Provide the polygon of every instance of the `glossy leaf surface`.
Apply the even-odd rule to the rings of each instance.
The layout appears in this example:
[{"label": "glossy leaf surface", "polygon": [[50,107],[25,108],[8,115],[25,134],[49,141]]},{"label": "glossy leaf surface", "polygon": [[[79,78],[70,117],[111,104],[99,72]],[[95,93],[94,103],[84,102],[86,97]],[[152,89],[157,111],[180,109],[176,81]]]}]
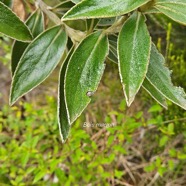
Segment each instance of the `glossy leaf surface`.
[{"label": "glossy leaf surface", "polygon": [[164,14],[175,21],[180,23],[186,25],[186,1],[184,0],[157,0],[156,5],[155,3],[155,8],[157,9]]},{"label": "glossy leaf surface", "polygon": [[[26,22],[26,24],[31,31],[32,34],[34,38],[40,34],[40,33],[44,31],[44,17],[41,11],[39,10],[37,10],[30,16]],[[28,45],[28,43],[26,43],[19,41],[15,41],[15,42],[13,46],[12,53],[12,57],[11,66],[12,74],[14,74],[15,70],[20,59],[25,50]]]},{"label": "glossy leaf surface", "polygon": [[148,2],[150,0],[137,0],[139,1],[133,0],[85,0],[80,3],[79,3],[66,13],[63,18],[64,20],[77,19],[92,18],[96,18],[113,17],[125,14],[130,12],[136,9],[142,5]]},{"label": "glossy leaf surface", "polygon": [[65,83],[65,91],[66,101],[70,123],[73,123],[76,119],[83,111],[91,100],[90,96],[95,92],[101,79],[102,75],[104,71],[105,67],[104,61],[108,52],[108,42],[107,37],[100,32],[97,32],[90,35],[82,41],[78,47],[73,54],[69,62],[67,69]]},{"label": "glossy leaf surface", "polygon": [[61,26],[56,26],[46,31],[37,37],[27,48],[22,56],[14,74],[14,76],[12,82],[12,87],[11,91],[10,102],[12,104],[20,97],[26,93],[31,90],[45,80],[54,69],[59,62],[63,54],[67,42],[67,38],[66,33],[62,30]]},{"label": "glossy leaf surface", "polygon": [[16,38],[14,39],[24,41],[28,41],[32,40],[32,36],[28,28],[27,27],[8,7],[1,2],[0,3],[0,32],[12,38]]},{"label": "glossy leaf surface", "polygon": [[168,99],[176,104],[186,110],[186,95],[183,90],[182,88],[173,86],[172,82],[171,81],[171,76],[170,78],[171,73],[167,67],[165,67],[165,62],[164,58],[158,51],[155,46],[156,45],[152,45],[151,55],[150,58],[150,62],[148,70],[147,76],[146,76],[150,83],[163,95]]},{"label": "glossy leaf surface", "polygon": [[144,79],[147,72],[149,61],[151,44],[151,40],[147,27],[145,23],[145,17],[140,13],[134,13],[124,24],[124,25],[119,35],[118,42],[119,66],[120,76],[128,106],[130,106],[134,99],[142,84]]},{"label": "glossy leaf surface", "polygon": [[59,83],[58,101],[58,121],[60,133],[62,140],[62,142],[65,142],[69,134],[70,130],[70,123],[68,119],[67,109],[66,105],[65,96],[65,90],[64,92],[65,86],[65,79],[66,69],[70,58],[73,50],[73,48],[72,48],[65,60],[63,64],[60,72]]}]

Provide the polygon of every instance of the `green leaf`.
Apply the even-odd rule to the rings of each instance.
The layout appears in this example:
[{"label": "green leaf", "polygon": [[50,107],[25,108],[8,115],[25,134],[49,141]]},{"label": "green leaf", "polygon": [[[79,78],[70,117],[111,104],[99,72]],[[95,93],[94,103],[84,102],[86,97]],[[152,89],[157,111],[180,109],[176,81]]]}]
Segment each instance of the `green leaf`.
[{"label": "green leaf", "polygon": [[53,9],[57,9],[63,11],[70,9],[71,7],[75,5],[73,2],[69,1],[64,1],[60,3],[53,8]]},{"label": "green leaf", "polygon": [[[40,33],[44,31],[44,17],[42,12],[38,9],[30,16],[26,22],[26,24],[31,31],[31,32],[34,37],[34,38],[40,34]],[[28,45],[28,43],[26,43],[19,41],[15,41],[14,46],[13,44],[12,54],[12,58],[11,65],[12,75],[13,75],[20,59],[25,50]]]},{"label": "green leaf", "polygon": [[109,38],[109,52],[108,59],[117,64],[118,64],[118,60],[117,49],[117,37],[113,35],[110,35]]},{"label": "green leaf", "polygon": [[108,52],[108,39],[102,32],[97,32],[90,35],[82,41],[78,47],[73,54],[68,65],[66,74],[65,85],[65,89],[66,101],[68,112],[70,123],[73,123],[77,118],[83,111],[91,100],[91,96],[96,90],[103,74],[105,67],[104,61]]},{"label": "green leaf", "polygon": [[66,34],[61,27],[61,25],[55,27],[53,27],[39,35],[26,49],[23,55],[20,60],[13,77],[12,84],[10,99],[10,103],[12,104],[20,97],[37,86],[47,78],[54,69],[59,62],[64,52],[67,41],[67,36]]},{"label": "green leaf", "polygon": [[145,10],[147,11],[141,12],[144,14],[153,14],[162,13],[160,11],[153,7],[152,8]]},{"label": "green leaf", "polygon": [[88,0],[84,0],[76,5],[64,15],[63,19],[66,20],[79,19],[92,18],[96,18],[113,17],[121,15],[126,14],[136,9],[149,1],[150,0],[137,0],[139,1],[133,0]]},{"label": "green leaf", "polygon": [[83,0],[70,0],[76,4],[82,1]]},{"label": "green leaf", "polygon": [[65,142],[66,138],[67,139],[70,132],[70,123],[68,119],[67,108],[66,109],[65,93],[64,88],[65,90],[65,76],[67,65],[68,63],[74,48],[74,47],[69,51],[68,55],[65,60],[63,64],[60,72],[59,83],[58,101],[58,121],[60,133],[62,140],[62,142]]},{"label": "green leaf", "polygon": [[65,12],[69,10],[69,9],[75,5],[73,2],[69,1],[64,1],[52,8],[53,11],[61,15],[64,15]]},{"label": "green leaf", "polygon": [[115,16],[114,18],[104,18],[100,19],[99,24],[99,26],[111,26],[116,20]]},{"label": "green leaf", "polygon": [[78,20],[74,21],[67,21],[64,23],[70,27],[75,30],[79,30],[85,32],[87,27],[87,25],[86,20]]},{"label": "green leaf", "polygon": [[40,9],[37,10],[30,16],[26,22],[26,24],[31,31],[32,34],[34,38],[38,36],[40,33],[44,31],[44,16],[42,12],[41,13]]},{"label": "green leaf", "polygon": [[12,5],[12,0],[0,0],[0,2],[4,3],[6,6],[11,7]]},{"label": "green leaf", "polygon": [[157,9],[164,14],[175,21],[180,23],[186,25],[186,1],[184,0],[157,0],[155,6],[156,10]]},{"label": "green leaf", "polygon": [[165,61],[164,57],[160,54],[156,48],[156,47],[153,43],[151,51],[150,62],[147,75],[146,77],[151,84],[163,95],[168,99],[176,104],[186,110],[186,95],[182,88],[173,86],[170,75],[171,73],[165,65]]},{"label": "green leaf", "polygon": [[42,169],[39,171],[38,172],[34,177],[33,184],[37,183],[37,182],[43,178],[47,173],[47,170],[43,169]]},{"label": "green leaf", "polygon": [[27,27],[8,7],[1,2],[0,3],[0,32],[8,36],[17,39],[15,40],[27,41],[25,42],[32,40],[32,36],[28,28]]},{"label": "green leaf", "polygon": [[146,77],[143,83],[143,87],[156,101],[165,108],[167,109],[167,106],[165,97],[151,84],[147,78]]},{"label": "green leaf", "polygon": [[124,25],[119,35],[118,40],[118,46],[119,66],[120,76],[124,91],[125,96],[127,101],[127,105],[130,106],[134,99],[142,84],[144,79],[147,72],[149,61],[151,44],[151,40],[147,27],[145,23],[145,17],[140,13],[135,12],[124,24]]},{"label": "green leaf", "polygon": [[148,113],[158,112],[162,112],[162,107],[159,105],[153,105],[148,111]]},{"label": "green leaf", "polygon": [[89,31],[94,30],[94,28],[98,25],[99,21],[99,19],[88,19],[86,20],[87,26],[86,24],[87,28],[87,31],[91,30]]}]

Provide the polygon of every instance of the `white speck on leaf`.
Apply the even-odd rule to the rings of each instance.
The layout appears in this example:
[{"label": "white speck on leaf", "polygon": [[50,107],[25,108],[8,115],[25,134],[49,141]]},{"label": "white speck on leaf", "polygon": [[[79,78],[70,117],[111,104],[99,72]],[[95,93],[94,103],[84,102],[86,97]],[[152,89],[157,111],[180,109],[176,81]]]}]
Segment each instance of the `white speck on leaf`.
[{"label": "white speck on leaf", "polygon": [[85,94],[89,97],[90,97],[94,95],[94,92],[93,91],[89,91]]}]

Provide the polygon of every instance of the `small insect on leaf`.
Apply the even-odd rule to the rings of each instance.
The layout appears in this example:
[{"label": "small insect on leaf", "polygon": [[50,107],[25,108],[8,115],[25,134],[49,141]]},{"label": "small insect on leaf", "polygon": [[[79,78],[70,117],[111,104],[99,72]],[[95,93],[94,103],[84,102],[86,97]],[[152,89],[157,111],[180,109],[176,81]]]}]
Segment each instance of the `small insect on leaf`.
[{"label": "small insect on leaf", "polygon": [[89,91],[85,94],[89,97],[93,96],[95,92],[93,91]]}]

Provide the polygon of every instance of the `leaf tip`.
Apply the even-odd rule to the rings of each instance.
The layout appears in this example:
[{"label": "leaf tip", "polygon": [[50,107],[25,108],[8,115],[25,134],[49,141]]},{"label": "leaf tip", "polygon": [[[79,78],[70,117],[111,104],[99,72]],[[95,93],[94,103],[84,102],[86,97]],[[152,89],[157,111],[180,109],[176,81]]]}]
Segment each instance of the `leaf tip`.
[{"label": "leaf tip", "polygon": [[69,131],[66,133],[62,132],[60,128],[59,132],[60,130],[60,135],[62,143],[62,144],[66,143],[66,142],[68,139],[68,137],[70,133],[70,131]]},{"label": "leaf tip", "polygon": [[16,101],[13,99],[11,95],[10,94],[9,105],[12,106],[13,106]]},{"label": "leaf tip", "polygon": [[126,98],[127,106],[130,107],[134,100],[134,97],[130,98]]},{"label": "leaf tip", "polygon": [[126,102],[128,107],[130,107],[133,102],[135,98],[135,95],[137,94],[132,94],[126,91],[126,87],[124,86],[123,86],[125,98],[126,98]]},{"label": "leaf tip", "polygon": [[19,97],[15,96],[13,89],[13,87],[11,87],[11,90],[9,98],[9,104],[10,106],[14,105],[16,101],[17,101]]}]

